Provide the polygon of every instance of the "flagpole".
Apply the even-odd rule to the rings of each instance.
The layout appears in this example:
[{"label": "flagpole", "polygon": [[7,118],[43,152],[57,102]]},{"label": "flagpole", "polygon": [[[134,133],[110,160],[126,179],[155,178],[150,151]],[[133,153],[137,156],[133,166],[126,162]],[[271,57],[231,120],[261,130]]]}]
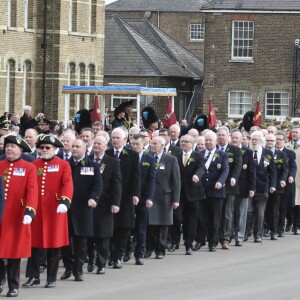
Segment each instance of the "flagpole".
[{"label": "flagpole", "polygon": [[140,128],[140,94],[138,94],[137,97],[137,101],[136,108],[137,106],[136,119],[137,127]]},{"label": "flagpole", "polygon": [[172,96],[172,107],[173,113],[175,111],[174,104],[174,96]]}]

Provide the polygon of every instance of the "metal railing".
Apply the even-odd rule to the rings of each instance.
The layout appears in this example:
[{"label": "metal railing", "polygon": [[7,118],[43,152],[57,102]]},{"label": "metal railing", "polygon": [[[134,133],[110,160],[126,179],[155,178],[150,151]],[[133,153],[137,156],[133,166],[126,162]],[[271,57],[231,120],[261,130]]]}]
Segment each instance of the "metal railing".
[{"label": "metal railing", "polygon": [[197,107],[202,106],[203,98],[203,86],[197,85],[194,88],[194,90],[190,101],[185,115],[184,119],[186,119],[188,123],[190,123],[193,117],[195,111]]}]

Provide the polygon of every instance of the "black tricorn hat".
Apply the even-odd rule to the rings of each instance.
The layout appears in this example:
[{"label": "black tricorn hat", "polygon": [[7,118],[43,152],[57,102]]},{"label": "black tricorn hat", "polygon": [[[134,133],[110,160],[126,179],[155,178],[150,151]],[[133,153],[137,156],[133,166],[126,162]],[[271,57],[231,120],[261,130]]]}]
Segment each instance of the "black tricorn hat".
[{"label": "black tricorn hat", "polygon": [[6,144],[10,143],[15,144],[24,150],[22,151],[24,152],[30,152],[32,151],[30,147],[25,140],[24,141],[20,135],[7,135],[4,139],[4,149],[6,146]]},{"label": "black tricorn hat", "polygon": [[9,130],[10,128],[11,123],[9,122],[4,122],[0,124],[0,129],[2,129]]},{"label": "black tricorn hat", "polygon": [[153,108],[151,107],[145,107],[142,111],[142,118],[143,124],[146,129],[149,129],[149,126],[154,123],[158,122],[159,120]]},{"label": "black tricorn hat", "polygon": [[242,124],[244,128],[246,131],[250,131],[250,129],[253,125],[252,121],[254,114],[254,112],[252,111],[248,111],[248,113],[247,111],[243,117],[243,119]]},{"label": "black tricorn hat", "polygon": [[45,118],[44,118],[40,121],[39,121],[38,125],[45,125],[43,124],[48,125],[50,126],[54,124],[49,120]]},{"label": "black tricorn hat", "polygon": [[118,107],[121,107],[119,108],[123,109],[128,106],[133,106],[133,100],[132,100],[125,102],[121,103]]},{"label": "black tricorn hat", "polygon": [[58,138],[53,135],[49,134],[44,134],[40,136],[39,137],[36,146],[38,148],[43,144],[50,144],[54,146],[59,148],[63,148],[64,146],[64,145]]},{"label": "black tricorn hat", "polygon": [[202,114],[198,116],[197,117],[194,123],[194,128],[198,130],[199,132],[203,132],[202,131],[209,128],[208,119],[206,115]]}]

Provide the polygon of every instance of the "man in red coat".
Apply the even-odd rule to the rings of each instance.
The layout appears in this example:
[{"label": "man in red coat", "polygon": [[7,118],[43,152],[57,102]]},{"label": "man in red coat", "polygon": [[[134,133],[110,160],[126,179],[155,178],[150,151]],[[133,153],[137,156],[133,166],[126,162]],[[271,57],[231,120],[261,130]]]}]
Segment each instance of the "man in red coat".
[{"label": "man in red coat", "polygon": [[47,134],[39,137],[36,147],[41,149],[42,158],[33,162],[37,172],[38,188],[38,200],[37,217],[32,226],[32,257],[28,260],[26,274],[29,279],[22,286],[29,287],[40,284],[39,275],[39,249],[47,249],[47,281],[45,287],[50,288],[55,287],[56,279],[58,268],[61,247],[69,245],[68,230],[68,223],[67,212],[69,208],[73,194],[73,186],[71,170],[69,163],[55,156],[55,151],[57,147],[63,148],[64,146],[55,136]]},{"label": "man in red coat", "polygon": [[[31,152],[29,145],[19,136],[10,135],[5,137],[4,144],[6,159],[0,162],[0,174],[4,179],[5,205],[0,226],[0,251],[1,265],[4,265],[3,259],[7,259],[7,274],[9,290],[6,297],[14,297],[18,296],[19,280],[20,266],[21,258],[31,257],[31,230],[29,225],[36,214],[37,202],[37,188],[36,169],[31,163],[24,161],[21,157],[22,152]],[[0,274],[0,278],[3,278],[4,274]],[[2,285],[0,285],[0,293],[2,290]],[[1,267],[2,273],[4,269]]]}]

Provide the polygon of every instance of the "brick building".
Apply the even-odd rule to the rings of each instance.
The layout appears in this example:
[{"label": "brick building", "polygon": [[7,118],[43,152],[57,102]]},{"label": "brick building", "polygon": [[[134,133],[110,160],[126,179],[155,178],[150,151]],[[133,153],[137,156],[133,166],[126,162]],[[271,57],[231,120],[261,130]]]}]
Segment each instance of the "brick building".
[{"label": "brick building", "polygon": [[[62,86],[66,84],[83,85],[103,85],[104,26],[104,0],[55,0],[51,1],[43,0],[0,0],[0,112],[7,111],[21,113],[24,105],[32,105],[34,114],[42,110],[49,119],[63,119],[65,112],[65,96],[61,94]],[[67,96],[70,103],[69,112],[71,118],[79,108],[90,107],[90,96],[81,96]]]},{"label": "brick building", "polygon": [[[196,87],[202,85],[203,69],[203,61],[172,39],[164,32],[144,18],[135,18],[124,19],[117,15],[106,16],[105,33],[104,85],[117,84],[130,84],[156,88],[177,88],[177,93],[174,110],[178,118],[183,118],[185,114],[191,98]],[[151,106],[156,110],[159,117],[163,118],[166,106],[167,97],[156,97],[144,96],[141,100],[141,108],[147,105]],[[129,100],[128,96],[121,97],[112,95],[111,97],[106,96],[106,107],[112,110],[122,102]]]},{"label": "brick building", "polygon": [[203,60],[204,54],[204,31],[205,25],[203,13],[199,13],[200,6],[212,0],[129,0],[119,0],[106,6],[106,15],[113,14],[117,14],[122,17],[129,18],[147,18],[152,23],[184,47],[193,53],[198,57]]},{"label": "brick building", "polygon": [[217,117],[222,119],[243,117],[244,113],[255,108],[257,98],[259,98],[264,118],[269,119],[290,115],[299,115],[299,94],[300,88],[296,89],[299,80],[294,78],[294,69],[298,67],[299,74],[299,64],[294,60],[299,47],[295,48],[295,40],[299,39],[300,31],[300,1],[286,0],[266,0],[262,1],[254,0],[225,0],[215,0],[202,7],[201,13],[205,15],[205,53],[204,58],[205,62],[204,79],[204,107],[207,112],[209,99],[213,99]]}]

